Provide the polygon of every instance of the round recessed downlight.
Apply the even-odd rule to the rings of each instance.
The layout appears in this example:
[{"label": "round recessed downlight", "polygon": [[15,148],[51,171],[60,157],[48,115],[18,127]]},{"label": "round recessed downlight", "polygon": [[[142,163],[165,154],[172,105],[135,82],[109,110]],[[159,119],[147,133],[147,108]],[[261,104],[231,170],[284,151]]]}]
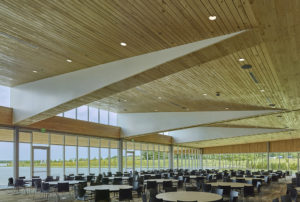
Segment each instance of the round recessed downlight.
[{"label": "round recessed downlight", "polygon": [[34,69],[33,73],[37,73],[36,69],[35,71]]},{"label": "round recessed downlight", "polygon": [[205,93],[201,95],[207,96],[207,94]]},{"label": "round recessed downlight", "polygon": [[73,61],[70,59],[65,60],[70,63]]},{"label": "round recessed downlight", "polygon": [[127,46],[127,43],[123,42],[121,42],[120,45],[123,46]]},{"label": "round recessed downlight", "polygon": [[215,16],[209,16],[209,20],[213,21],[216,20],[217,17]]},{"label": "round recessed downlight", "polygon": [[244,58],[240,58],[239,61],[242,62],[246,60]]}]

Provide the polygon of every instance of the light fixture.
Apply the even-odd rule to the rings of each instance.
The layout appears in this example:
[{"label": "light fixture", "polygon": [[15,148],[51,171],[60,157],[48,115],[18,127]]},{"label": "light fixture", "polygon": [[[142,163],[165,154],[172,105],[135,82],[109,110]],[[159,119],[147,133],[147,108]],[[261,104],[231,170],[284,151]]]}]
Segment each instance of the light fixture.
[{"label": "light fixture", "polygon": [[126,98],[125,100],[124,98],[124,102],[127,102]]},{"label": "light fixture", "polygon": [[33,73],[37,73],[36,69],[35,71],[34,69]]},{"label": "light fixture", "polygon": [[227,110],[230,109],[226,107],[225,109]]},{"label": "light fixture", "polygon": [[157,112],[159,110],[156,109],[153,111]]},{"label": "light fixture", "polygon": [[201,95],[207,96],[207,94],[205,93]]},{"label": "light fixture", "polygon": [[209,20],[213,21],[216,20],[217,17],[215,16],[209,16]]},{"label": "light fixture", "polygon": [[162,97],[158,97],[158,99],[162,99]]},{"label": "light fixture", "polygon": [[73,61],[70,59],[65,60],[70,63]]},{"label": "light fixture", "polygon": [[127,46],[127,43],[123,42],[121,42],[120,45],[123,46]]},{"label": "light fixture", "polygon": [[262,92],[265,92],[265,90],[263,89],[259,90]]},{"label": "light fixture", "polygon": [[245,61],[245,59],[243,58],[239,58],[240,63],[241,62]]}]

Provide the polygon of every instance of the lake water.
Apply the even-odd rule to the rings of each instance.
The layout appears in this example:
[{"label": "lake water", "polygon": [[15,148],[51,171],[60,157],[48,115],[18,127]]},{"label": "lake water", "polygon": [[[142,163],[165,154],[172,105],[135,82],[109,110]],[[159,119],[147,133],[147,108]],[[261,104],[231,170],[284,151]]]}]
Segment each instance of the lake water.
[{"label": "lake water", "polygon": [[[9,176],[10,177],[13,177],[13,167],[0,167],[0,185],[7,185]],[[19,167],[19,176],[25,176],[26,178],[30,178],[30,167]],[[60,176],[60,179],[63,179],[63,168],[52,168],[51,166],[51,175],[55,177],[56,176]],[[42,178],[46,178],[46,173],[40,171],[45,171],[45,168],[36,168],[34,169],[38,171],[35,175],[37,175],[41,177]],[[76,168],[65,168],[66,175],[71,174],[76,174]],[[84,173],[86,176],[88,173],[88,168],[79,168],[79,173]],[[90,168],[90,173],[95,173],[95,175],[98,175],[99,173],[99,169],[97,168]],[[101,168],[101,173],[105,172],[106,173],[108,172],[108,168]],[[111,172],[114,173],[118,171],[118,168],[111,168]]]}]

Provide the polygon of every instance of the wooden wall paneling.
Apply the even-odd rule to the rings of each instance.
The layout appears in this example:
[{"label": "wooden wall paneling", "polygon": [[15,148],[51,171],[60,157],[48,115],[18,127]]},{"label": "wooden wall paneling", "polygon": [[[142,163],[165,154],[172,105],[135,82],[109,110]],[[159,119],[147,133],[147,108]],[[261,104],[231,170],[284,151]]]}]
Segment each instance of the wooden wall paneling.
[{"label": "wooden wall paneling", "polygon": [[203,148],[203,154],[207,154],[222,153],[250,153],[265,152],[267,151],[267,147],[265,143],[253,143],[251,144],[232,145],[227,146],[211,147]]},{"label": "wooden wall paneling", "polygon": [[44,128],[49,131],[60,132],[65,133],[76,134],[92,136],[101,137],[120,139],[120,129],[121,128],[112,126],[100,124],[84,121],[77,120],[61,117],[56,116],[54,117],[53,117],[31,125],[27,128],[34,129],[39,129]]},{"label": "wooden wall paneling", "polygon": [[13,114],[13,109],[11,108],[4,107],[0,106],[0,125],[8,126],[12,126]]},{"label": "wooden wall paneling", "polygon": [[164,144],[169,145],[173,143],[173,138],[170,136],[163,135],[154,133],[155,134],[150,134],[138,136],[130,137],[125,137],[125,139],[129,140],[133,140],[137,142],[145,142],[159,144]]}]

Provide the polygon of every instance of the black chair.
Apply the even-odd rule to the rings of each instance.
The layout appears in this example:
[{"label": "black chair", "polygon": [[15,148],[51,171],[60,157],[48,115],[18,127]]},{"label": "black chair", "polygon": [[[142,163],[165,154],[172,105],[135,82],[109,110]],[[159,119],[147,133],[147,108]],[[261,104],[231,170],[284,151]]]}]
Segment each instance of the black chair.
[{"label": "black chair", "polygon": [[231,188],[230,186],[218,186],[218,188],[223,189],[223,196],[230,196]]},{"label": "black chair", "polygon": [[166,187],[165,190],[165,192],[177,192],[177,187]]},{"label": "black chair", "polygon": [[157,189],[153,189],[153,188],[149,190],[150,194],[150,197],[149,202],[163,202],[163,200],[159,199],[156,198],[157,193],[158,195]]},{"label": "black chair", "polygon": [[112,184],[115,185],[122,185],[122,178],[117,177],[116,176],[113,180]]},{"label": "black chair", "polygon": [[57,186],[57,190],[56,194],[60,201],[61,197],[59,193],[69,193],[70,195],[69,188],[69,183],[58,183]]},{"label": "black chair", "polygon": [[132,197],[132,189],[120,189],[119,192],[119,201],[130,200],[134,199]]},{"label": "black chair", "polygon": [[14,185],[15,189],[19,191],[21,189],[19,188],[24,188],[25,190],[25,184],[24,179],[18,179],[16,180]]},{"label": "black chair", "polygon": [[186,191],[198,191],[197,187],[185,187]]},{"label": "black chair", "polygon": [[14,186],[14,181],[12,177],[8,178],[8,186],[11,187],[9,186]]},{"label": "black chair", "polygon": [[290,194],[291,190],[295,187],[294,186],[292,183],[288,183],[287,185],[286,183],[287,187],[286,195]]},{"label": "black chair", "polygon": [[142,202],[147,202],[147,198],[146,194],[143,194],[142,197]]},{"label": "black chair", "polygon": [[103,179],[102,177],[102,184],[107,185],[109,184],[109,178],[108,177],[104,177]]},{"label": "black chair", "polygon": [[110,197],[110,193],[108,189],[106,190],[95,190],[94,197],[95,195],[95,202],[109,202],[111,201]]},{"label": "black chair", "polygon": [[163,190],[165,190],[165,188],[173,187],[172,186],[172,181],[163,181]]},{"label": "black chair", "polygon": [[39,180],[35,180],[33,181],[35,189],[34,195],[33,199],[35,200],[35,197],[36,193],[41,192],[41,186],[42,182],[40,178]]},{"label": "black chair", "polygon": [[76,177],[75,175],[75,180],[84,180],[83,176],[81,175],[77,175]]},{"label": "black chair", "polygon": [[290,194],[292,201],[296,201],[295,202],[297,201],[297,195],[298,197],[297,192],[297,190],[296,189],[292,189],[290,192]]},{"label": "black chair", "polygon": [[50,190],[50,186],[48,182],[42,182],[41,187],[41,192],[44,196],[44,197],[48,199],[49,198]]},{"label": "black chair", "polygon": [[146,189],[153,189],[157,190],[157,186],[158,188],[157,183],[156,181],[147,181],[146,187],[148,188]]},{"label": "black chair", "polygon": [[107,176],[110,177],[112,177],[112,173],[110,172],[108,172]]},{"label": "black chair", "polygon": [[87,178],[87,182],[91,182],[94,177],[93,175],[88,175]]},{"label": "black chair", "polygon": [[202,186],[203,192],[211,192],[212,186],[209,184],[207,184],[203,183]]},{"label": "black chair", "polygon": [[284,195],[282,196],[281,197],[281,201],[284,202],[292,202],[291,196],[289,195]]},{"label": "black chair", "polygon": [[143,187],[139,185],[141,184],[137,181],[134,181],[133,184],[133,191],[136,191],[138,196],[139,197],[140,197],[143,190]]},{"label": "black chair", "polygon": [[253,196],[254,196],[254,187],[252,186],[245,186],[244,189],[244,197]]},{"label": "black chair", "polygon": [[273,202],[279,202],[279,198],[276,198],[271,201]]},{"label": "black chair", "polygon": [[45,182],[55,181],[53,179],[53,176],[47,176],[45,180]]}]

